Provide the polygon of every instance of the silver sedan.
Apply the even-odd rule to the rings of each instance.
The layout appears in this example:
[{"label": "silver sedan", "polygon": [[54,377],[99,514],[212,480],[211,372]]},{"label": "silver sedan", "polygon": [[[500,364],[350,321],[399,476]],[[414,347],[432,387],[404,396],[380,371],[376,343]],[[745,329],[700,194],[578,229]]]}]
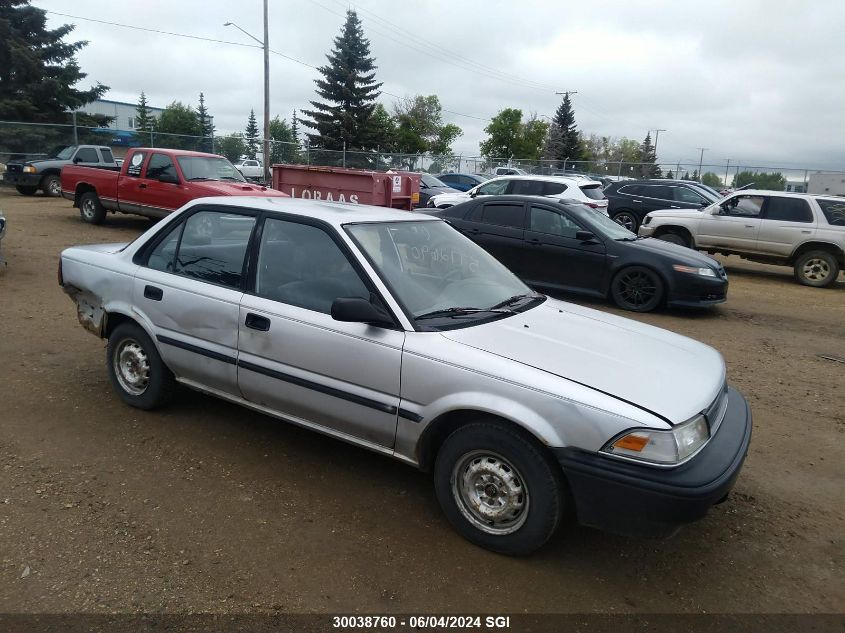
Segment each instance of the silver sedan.
[{"label": "silver sedan", "polygon": [[538,548],[552,536],[566,513],[583,524],[629,534],[666,534],[700,517],[728,494],[741,468],[750,441],[751,419],[745,399],[727,384],[724,361],[713,348],[670,332],[536,294],[485,251],[440,219],[395,210],[294,199],[238,198],[195,199],[131,243],[74,247],[62,252],[59,275],[61,286],[76,302],[80,324],[107,341],[107,368],[116,391],[129,405],[150,410],[169,401],[178,383],[396,458],[433,473],[437,497],[448,520],[470,541],[502,553],[523,554]]}]

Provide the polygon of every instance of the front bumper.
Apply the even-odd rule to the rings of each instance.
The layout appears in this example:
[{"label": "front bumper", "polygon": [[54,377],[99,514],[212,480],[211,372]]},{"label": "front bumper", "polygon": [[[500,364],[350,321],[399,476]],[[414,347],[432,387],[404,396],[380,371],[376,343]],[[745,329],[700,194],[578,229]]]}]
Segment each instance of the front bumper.
[{"label": "front bumper", "polygon": [[27,186],[36,187],[40,185],[42,176],[37,173],[9,172],[8,171],[3,174],[3,183],[10,186]]},{"label": "front bumper", "polygon": [[726,277],[708,277],[682,272],[675,272],[672,286],[667,297],[667,305],[671,307],[704,307],[725,302],[727,297],[728,281]]},{"label": "front bumper", "polygon": [[724,500],[736,481],[749,447],[752,425],[750,409],[744,397],[733,388],[729,388],[728,403],[724,419],[716,433],[699,453],[682,465],[669,470],[639,465],[572,448],[555,449],[556,455],[567,478],[574,500],[579,523],[608,531],[631,536],[669,536],[682,525],[702,518],[712,506]]},{"label": "front bumper", "polygon": [[644,237],[651,237],[654,235],[656,227],[654,226],[649,226],[641,224],[638,230],[638,235]]}]

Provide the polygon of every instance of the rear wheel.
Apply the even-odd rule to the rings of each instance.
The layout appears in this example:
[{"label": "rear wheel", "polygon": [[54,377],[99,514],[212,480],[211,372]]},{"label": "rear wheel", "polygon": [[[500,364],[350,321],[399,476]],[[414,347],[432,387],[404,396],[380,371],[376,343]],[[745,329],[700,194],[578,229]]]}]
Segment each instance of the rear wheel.
[{"label": "rear wheel", "polygon": [[805,285],[816,287],[826,287],[835,283],[839,273],[839,263],[834,255],[826,251],[810,251],[800,256],[796,261],[794,267],[794,275],[799,282]]},{"label": "rear wheel", "polygon": [[79,203],[80,214],[83,221],[96,225],[101,224],[104,220],[106,215],[106,211],[95,192],[89,191],[82,194],[79,199]]},{"label": "rear wheel", "polygon": [[132,322],[126,322],[117,326],[109,337],[107,349],[107,368],[113,385],[123,400],[131,406],[143,409],[152,409],[165,404],[170,400],[175,390],[175,377],[162,361],[155,346],[150,338],[140,326]]},{"label": "rear wheel", "polygon": [[34,186],[23,186],[19,185],[15,188],[20,194],[28,196],[32,196],[36,193],[38,188]]},{"label": "rear wheel", "polygon": [[41,187],[45,195],[52,197],[61,197],[61,183],[58,175],[49,175],[44,177],[41,183]]},{"label": "rear wheel", "polygon": [[630,231],[636,233],[639,225],[637,218],[631,211],[623,210],[613,214],[612,219]]},{"label": "rear wheel", "polygon": [[549,540],[559,525],[565,504],[565,487],[559,466],[552,461],[538,444],[505,424],[492,420],[475,422],[458,428],[447,438],[437,454],[434,472],[436,494],[444,513],[456,530],[473,543],[497,552],[513,555],[527,554],[539,548]]},{"label": "rear wheel", "polygon": [[664,285],[658,274],[649,268],[638,266],[630,266],[617,273],[611,284],[611,294],[614,301],[621,308],[637,312],[647,312],[655,309],[662,303],[664,291]]},{"label": "rear wheel", "polygon": [[656,236],[659,239],[682,246],[689,248],[691,247],[690,240],[684,235],[678,232],[673,231],[669,231]]}]

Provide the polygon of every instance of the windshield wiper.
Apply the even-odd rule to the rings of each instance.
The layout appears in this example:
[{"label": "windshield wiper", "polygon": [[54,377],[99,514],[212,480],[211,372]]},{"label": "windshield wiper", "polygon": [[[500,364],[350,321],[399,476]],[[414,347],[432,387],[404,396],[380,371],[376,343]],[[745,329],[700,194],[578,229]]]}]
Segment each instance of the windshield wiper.
[{"label": "windshield wiper", "polygon": [[543,296],[537,293],[524,293],[515,295],[498,303],[491,307],[491,310],[493,310],[516,304],[525,299],[537,299]]},{"label": "windshield wiper", "polygon": [[457,316],[469,314],[486,313],[517,314],[512,310],[505,310],[492,308],[488,309],[469,307],[451,307],[432,311],[413,317],[417,320],[428,319],[432,318]]}]

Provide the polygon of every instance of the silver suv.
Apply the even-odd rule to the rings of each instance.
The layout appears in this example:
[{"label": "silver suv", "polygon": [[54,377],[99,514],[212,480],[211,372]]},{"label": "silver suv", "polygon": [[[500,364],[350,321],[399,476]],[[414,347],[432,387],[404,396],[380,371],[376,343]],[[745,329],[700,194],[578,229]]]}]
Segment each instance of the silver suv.
[{"label": "silver suv", "polygon": [[745,457],[751,434],[750,412],[742,395],[727,385],[723,358],[709,346],[667,331],[535,294],[492,256],[441,219],[394,210],[279,198],[219,197],[194,200],[130,244],[75,247],[61,253],[59,281],[77,304],[79,323],[107,341],[107,367],[113,387],[128,405],[148,409],[164,404],[178,383],[432,471],[438,500],[451,523],[471,541],[510,554],[531,552],[551,537],[567,510],[584,524],[627,533],[664,534],[701,517],[731,489]]},{"label": "silver suv", "polygon": [[775,192],[764,190],[745,190],[731,195],[701,210],[670,209],[650,212],[645,218],[638,232],[642,236],[651,236],[712,253],[734,254],[753,261],[793,266],[796,280],[805,285],[823,287],[833,285],[845,264],[845,198]]}]

